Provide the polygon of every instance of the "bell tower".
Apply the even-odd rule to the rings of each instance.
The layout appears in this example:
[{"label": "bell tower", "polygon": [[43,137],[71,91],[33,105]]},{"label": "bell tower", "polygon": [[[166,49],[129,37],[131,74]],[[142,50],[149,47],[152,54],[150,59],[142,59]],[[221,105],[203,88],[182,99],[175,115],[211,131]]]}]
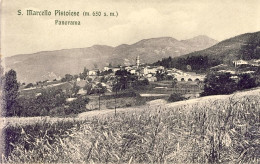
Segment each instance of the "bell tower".
[{"label": "bell tower", "polygon": [[139,54],[136,58],[136,63],[137,69],[140,65],[140,61]]}]

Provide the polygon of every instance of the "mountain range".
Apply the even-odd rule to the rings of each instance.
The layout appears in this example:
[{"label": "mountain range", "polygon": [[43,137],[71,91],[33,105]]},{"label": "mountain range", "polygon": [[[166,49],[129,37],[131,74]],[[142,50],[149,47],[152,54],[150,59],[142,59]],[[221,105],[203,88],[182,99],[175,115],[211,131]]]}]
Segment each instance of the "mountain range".
[{"label": "mountain range", "polygon": [[26,82],[26,83],[49,79],[50,80],[57,78],[62,77],[66,74],[77,74],[83,71],[84,66],[89,69],[97,68],[101,68],[109,64],[115,65],[128,65],[135,64],[135,59],[139,54],[141,63],[151,63],[166,57],[177,57],[196,51],[202,50],[212,46],[219,42],[206,36],[202,35],[186,40],[178,40],[171,37],[165,37],[146,39],[140,41],[130,45],[124,44],[114,47],[103,45],[95,45],[91,47],[83,48],[78,48],[39,52],[31,54],[22,54],[4,58],[6,70],[13,69],[17,72],[17,77],[20,82]]}]

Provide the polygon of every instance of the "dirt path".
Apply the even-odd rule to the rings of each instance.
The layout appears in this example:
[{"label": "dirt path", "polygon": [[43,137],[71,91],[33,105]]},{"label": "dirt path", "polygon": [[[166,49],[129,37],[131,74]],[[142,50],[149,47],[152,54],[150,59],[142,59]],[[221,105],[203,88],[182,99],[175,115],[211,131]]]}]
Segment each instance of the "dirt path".
[{"label": "dirt path", "polygon": [[[219,95],[209,96],[193,99],[182,101],[171,103],[167,103],[165,100],[161,99],[154,100],[149,102],[148,101],[146,105],[136,107],[122,108],[117,108],[116,111],[118,113],[129,111],[133,112],[139,110],[141,110],[147,108],[154,108],[159,106],[164,108],[168,108],[179,107],[185,105],[193,105],[199,103],[204,103],[209,101],[224,100],[228,100],[232,98],[233,97],[242,97],[248,95],[258,95],[260,98],[260,88],[255,89],[247,91],[239,92],[229,95]],[[80,114],[75,118],[66,118],[48,117],[50,116],[42,117],[16,117],[4,118],[0,118],[0,128],[2,128],[5,126],[18,124],[19,125],[23,125],[37,123],[46,121],[47,122],[67,121],[78,120],[83,120],[89,118],[102,116],[107,115],[111,115],[115,113],[115,109],[107,109],[103,110],[98,110],[86,112]]]}]

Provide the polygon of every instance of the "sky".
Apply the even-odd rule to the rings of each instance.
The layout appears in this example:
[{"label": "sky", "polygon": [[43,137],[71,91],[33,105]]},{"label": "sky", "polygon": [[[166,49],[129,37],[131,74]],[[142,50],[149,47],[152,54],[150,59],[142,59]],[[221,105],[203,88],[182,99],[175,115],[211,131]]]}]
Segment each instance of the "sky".
[{"label": "sky", "polygon": [[[172,37],[179,40],[188,39],[200,35],[206,35],[219,41],[244,33],[260,31],[260,4],[259,0],[165,0],[143,0],[141,1],[133,0],[56,0],[1,0],[1,54],[5,57],[21,54],[35,53],[41,51],[47,51],[64,49],[89,47],[96,44],[113,46],[117,46],[121,44],[132,44],[143,39],[162,37]],[[93,11],[110,12],[118,12],[118,17],[82,17],[57,17],[53,16],[55,10],[70,10],[82,12],[87,10],[91,15]],[[39,11],[48,10],[52,12],[52,16],[26,16],[26,10],[30,9]],[[77,20],[81,22],[81,26],[61,26],[55,25],[55,20]],[[17,14],[19,9],[23,12],[23,16]]]}]

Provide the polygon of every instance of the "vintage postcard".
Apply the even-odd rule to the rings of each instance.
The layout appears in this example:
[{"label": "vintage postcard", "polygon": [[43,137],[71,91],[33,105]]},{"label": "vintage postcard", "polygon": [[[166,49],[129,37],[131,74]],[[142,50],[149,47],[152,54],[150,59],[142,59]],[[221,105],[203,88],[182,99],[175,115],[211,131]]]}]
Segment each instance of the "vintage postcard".
[{"label": "vintage postcard", "polygon": [[0,12],[0,52],[0,159],[1,163],[174,163],[260,163],[260,4],[259,0],[140,0],[1,0]]}]

